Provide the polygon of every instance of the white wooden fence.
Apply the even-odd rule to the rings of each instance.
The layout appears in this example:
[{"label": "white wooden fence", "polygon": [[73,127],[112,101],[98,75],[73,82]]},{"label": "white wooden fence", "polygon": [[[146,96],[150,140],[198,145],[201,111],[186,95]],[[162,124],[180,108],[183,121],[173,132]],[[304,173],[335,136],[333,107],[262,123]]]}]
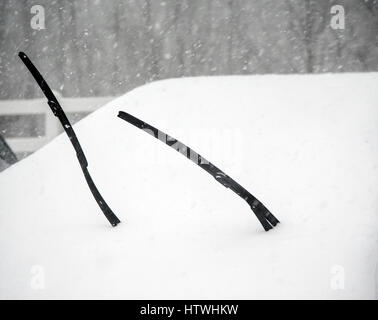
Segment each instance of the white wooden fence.
[{"label": "white wooden fence", "polygon": [[[21,100],[0,100],[0,117],[20,115],[25,116],[25,121],[27,121],[29,115],[42,115],[44,120],[42,126],[44,127],[39,129],[45,134],[37,137],[29,137],[24,134],[20,137],[14,136],[7,136],[6,132],[4,135],[8,144],[14,152],[20,155],[32,153],[50,141],[56,136],[63,131],[58,118],[54,116],[44,97],[43,99]],[[67,115],[73,124],[76,120],[71,117],[76,114],[80,114],[80,118],[81,118],[94,111],[113,99],[113,97],[70,98],[64,98],[55,92],[54,92]],[[13,132],[22,132],[23,128],[21,122],[15,126],[17,127],[12,129]]]}]

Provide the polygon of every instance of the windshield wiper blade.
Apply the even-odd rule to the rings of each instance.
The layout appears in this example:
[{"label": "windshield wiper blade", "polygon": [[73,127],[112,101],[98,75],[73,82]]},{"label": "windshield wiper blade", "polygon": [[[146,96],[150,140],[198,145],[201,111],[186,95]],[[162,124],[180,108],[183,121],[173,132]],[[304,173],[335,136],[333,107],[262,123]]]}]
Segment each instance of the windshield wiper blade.
[{"label": "windshield wiper blade", "polygon": [[112,226],[116,226],[120,221],[107,204],[98,190],[91,177],[88,170],[88,163],[81,146],[73,129],[67,117],[54,94],[40,73],[25,53],[19,51],[19,56],[34,78],[48,100],[47,102],[55,116],[59,119],[72,144],[74,148],[82,170],[88,185],[95,199],[105,216]]},{"label": "windshield wiper blade", "polygon": [[211,175],[220,183],[227,188],[229,188],[247,202],[266,231],[270,230],[279,223],[279,220],[255,197],[243,187],[217,167],[193,150],[181,142],[147,123],[123,111],[119,111],[118,117],[135,126],[145,131],[159,140],[163,142],[194,162]]}]

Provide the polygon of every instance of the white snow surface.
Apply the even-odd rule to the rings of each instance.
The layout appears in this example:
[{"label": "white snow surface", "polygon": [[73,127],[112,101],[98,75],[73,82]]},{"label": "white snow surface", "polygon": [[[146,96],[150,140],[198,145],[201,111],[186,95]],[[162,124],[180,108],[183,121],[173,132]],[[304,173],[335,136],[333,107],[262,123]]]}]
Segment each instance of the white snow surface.
[{"label": "white snow surface", "polygon": [[[112,101],[74,126],[89,163],[89,170],[105,200],[122,221],[116,228],[110,226],[90,193],[72,147],[66,135],[62,134],[42,149],[0,174],[0,299],[112,298],[133,299],[352,299],[372,299],[377,297],[378,227],[378,73],[360,74],[286,75],[206,77],[163,80],[138,88]],[[204,156],[241,184],[264,203],[281,222],[274,230],[265,233],[247,204],[230,190],[223,187],[203,170],[169,147],[117,117],[119,109],[126,111],[182,141]]]}]

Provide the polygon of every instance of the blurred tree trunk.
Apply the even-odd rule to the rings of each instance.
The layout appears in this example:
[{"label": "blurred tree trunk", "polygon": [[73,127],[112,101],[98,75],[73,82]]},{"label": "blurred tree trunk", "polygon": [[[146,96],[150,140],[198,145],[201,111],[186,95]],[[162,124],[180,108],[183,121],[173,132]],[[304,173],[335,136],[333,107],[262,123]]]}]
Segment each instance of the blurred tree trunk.
[{"label": "blurred tree trunk", "polygon": [[314,18],[312,4],[311,0],[303,0],[305,8],[304,9],[305,13],[304,14],[305,18],[304,29],[304,39],[306,51],[306,72],[309,73],[313,73],[313,66],[314,62],[313,55],[313,21]]},{"label": "blurred tree trunk", "polygon": [[159,49],[158,42],[157,38],[155,34],[155,23],[153,15],[153,8],[151,0],[144,0],[145,2],[143,9],[144,27],[147,40],[145,44],[147,47],[147,57],[148,65],[149,81],[153,81],[160,78],[159,65]]}]

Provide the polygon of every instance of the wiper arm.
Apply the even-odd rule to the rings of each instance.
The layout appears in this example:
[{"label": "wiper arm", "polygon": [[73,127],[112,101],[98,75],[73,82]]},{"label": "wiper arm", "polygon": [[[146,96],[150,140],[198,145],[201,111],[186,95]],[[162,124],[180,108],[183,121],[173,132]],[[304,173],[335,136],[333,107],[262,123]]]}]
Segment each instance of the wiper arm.
[{"label": "wiper arm", "polygon": [[170,136],[149,124],[123,111],[119,111],[118,117],[135,126],[138,128],[143,130],[176,150],[195,163],[210,174],[220,183],[227,188],[229,188],[246,201],[249,205],[266,231],[270,230],[279,223],[279,220],[255,197],[243,187],[217,167],[193,150],[178,140]]},{"label": "wiper arm", "polygon": [[19,56],[30,72],[47,98],[47,102],[55,116],[59,119],[74,148],[82,170],[89,187],[97,203],[112,226],[116,226],[120,221],[110,208],[102,197],[91,177],[88,170],[88,163],[81,146],[73,129],[67,117],[54,94],[40,73],[25,53],[19,51]]}]

